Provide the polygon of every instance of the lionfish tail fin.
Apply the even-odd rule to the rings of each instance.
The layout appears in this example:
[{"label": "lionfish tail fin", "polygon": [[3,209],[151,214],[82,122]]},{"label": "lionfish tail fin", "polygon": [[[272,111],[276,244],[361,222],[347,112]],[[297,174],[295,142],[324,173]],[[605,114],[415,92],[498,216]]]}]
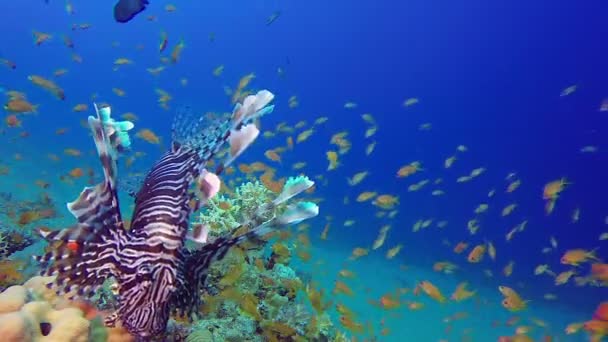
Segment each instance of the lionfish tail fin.
[{"label": "lionfish tail fin", "polygon": [[95,106],[97,117],[89,117],[89,123],[104,173],[104,181],[92,187],[85,187],[76,200],[67,204],[68,209],[79,222],[73,227],[56,231],[42,230],[38,231],[50,244],[51,251],[42,256],[35,257],[43,266],[42,275],[56,275],[54,285],[58,288],[58,292],[73,293],[77,296],[84,297],[91,295],[109,275],[114,275],[118,258],[118,246],[125,233],[121,216],[116,188],[116,160],[119,152],[129,147],[130,143],[127,131],[133,128],[133,124],[127,121],[117,122],[110,117],[110,107],[104,107],[99,109]]},{"label": "lionfish tail fin", "polygon": [[[295,224],[318,215],[319,209],[315,203],[309,202],[298,202],[288,205],[282,214],[262,223],[247,232],[237,236],[225,235],[205,245],[201,249],[188,253],[184,259],[184,281],[178,289],[175,299],[176,299],[175,307],[181,315],[190,316],[200,305],[200,290],[204,285],[210,265],[215,261],[222,260],[231,248],[247,241],[258,241],[268,234],[291,224]],[[315,183],[306,177],[296,177],[287,182],[281,194],[270,204],[259,209],[256,213],[256,217],[250,221],[255,222],[262,222],[261,217],[267,217],[268,212],[275,209],[274,203],[282,203],[311,187]]]}]

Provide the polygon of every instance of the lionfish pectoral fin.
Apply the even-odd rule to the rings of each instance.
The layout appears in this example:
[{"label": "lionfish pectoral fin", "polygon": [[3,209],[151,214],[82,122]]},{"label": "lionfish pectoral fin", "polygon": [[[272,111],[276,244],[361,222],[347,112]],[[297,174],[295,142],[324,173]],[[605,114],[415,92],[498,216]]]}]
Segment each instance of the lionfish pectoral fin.
[{"label": "lionfish pectoral fin", "polygon": [[126,132],[134,127],[131,122],[116,122],[110,116],[109,106],[99,109],[95,106],[97,117],[89,117],[89,123],[103,168],[104,181],[92,187],[86,187],[75,201],[67,204],[68,210],[74,215],[78,222],[75,226],[61,230],[39,230],[40,235],[51,243],[51,251],[42,256],[35,257],[43,266],[42,275],[55,275],[54,285],[58,288],[58,292],[70,293],[74,292],[76,297],[90,297],[103,283],[108,276],[116,276],[119,260],[119,244],[126,234],[123,228],[117,193],[115,189],[116,179],[116,159],[120,150],[129,147],[130,143]]},{"label": "lionfish pectoral fin", "polygon": [[105,180],[93,187],[86,187],[76,200],[67,205],[69,211],[75,216],[79,223],[85,224],[94,228],[105,229],[118,229],[123,227],[116,188],[117,160],[119,151],[130,147],[130,142],[127,131],[133,128],[133,124],[128,121],[116,122],[111,117],[111,111],[109,107],[104,107],[100,109],[95,105],[97,117],[89,116],[88,122],[93,135],[99,158],[101,162]]},{"label": "lionfish pectoral fin", "polygon": [[263,90],[253,95],[249,95],[243,100],[243,104],[237,104],[233,110],[232,119],[233,128],[229,138],[230,152],[227,158],[220,167],[222,170],[228,166],[252,144],[259,135],[260,131],[254,122],[262,116],[272,112],[275,106],[269,104],[274,98],[274,94],[267,90]]},{"label": "lionfish pectoral fin", "polygon": [[56,288],[58,294],[68,294],[74,298],[91,298],[103,284],[104,280],[116,274],[116,264],[115,253],[110,253],[116,249],[114,242],[103,236],[92,234],[96,230],[82,224],[78,224],[72,227],[60,230],[53,230],[39,229],[39,233],[51,246],[51,250],[42,256],[34,256],[34,259],[40,262],[42,267],[41,276],[55,276],[54,280],[46,286]]}]

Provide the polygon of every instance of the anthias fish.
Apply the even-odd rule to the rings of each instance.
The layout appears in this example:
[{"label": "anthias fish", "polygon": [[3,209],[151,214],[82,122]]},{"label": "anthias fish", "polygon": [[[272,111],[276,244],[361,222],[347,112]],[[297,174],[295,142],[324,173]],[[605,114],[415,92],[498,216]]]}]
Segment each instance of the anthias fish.
[{"label": "anthias fish", "polygon": [[[85,188],[76,200],[68,204],[68,208],[78,221],[74,226],[61,230],[40,230],[41,235],[48,241],[58,245],[53,251],[35,258],[43,265],[42,275],[54,275],[55,279],[47,286],[56,288],[59,294],[68,293],[77,298],[91,297],[107,278],[113,278],[118,287],[118,309],[105,320],[110,327],[119,320],[128,331],[141,340],[146,340],[164,333],[171,313],[190,316],[200,307],[200,293],[211,263],[223,258],[231,247],[251,239],[257,240],[272,231],[317,215],[318,207],[312,202],[299,202],[288,204],[283,212],[268,219],[268,213],[314,184],[306,177],[290,178],[277,198],[258,209],[255,215],[242,223],[253,229],[239,236],[224,236],[195,250],[189,250],[184,247],[187,237],[204,244],[208,226],[189,233],[189,216],[218,192],[220,181],[218,175],[255,140],[259,132],[253,121],[273,110],[273,94],[265,90],[245,98],[242,104],[237,104],[230,118],[216,121],[209,125],[200,117],[191,115],[186,111],[179,112],[173,127],[172,146],[150,170],[135,198],[135,205],[130,228],[125,229],[121,215],[116,188],[117,163],[118,154],[131,145],[127,131],[133,128],[133,124],[127,121],[118,122],[110,118],[110,107],[96,109],[98,116],[88,118],[104,173],[104,181],[95,186]],[[230,149],[228,156],[213,173],[206,169],[207,163],[227,143]]]}]

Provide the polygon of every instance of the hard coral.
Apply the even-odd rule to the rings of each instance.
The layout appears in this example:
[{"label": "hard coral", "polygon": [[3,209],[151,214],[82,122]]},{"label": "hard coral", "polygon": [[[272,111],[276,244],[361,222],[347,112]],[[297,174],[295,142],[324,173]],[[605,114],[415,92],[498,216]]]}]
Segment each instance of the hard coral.
[{"label": "hard coral", "polygon": [[11,342],[46,341],[68,342],[75,341],[134,342],[133,337],[120,327],[109,329],[100,324],[100,313],[93,307],[77,301],[72,301],[56,295],[55,291],[47,288],[46,284],[53,280],[53,277],[33,277],[21,286],[11,286],[0,294],[0,335],[3,341]]},{"label": "hard coral", "polygon": [[5,312],[0,315],[0,335],[4,341],[23,341],[55,341],[59,342],[70,341],[88,341],[90,322],[84,318],[82,312],[75,308],[67,308],[60,310],[55,310],[48,302],[38,301],[28,302],[28,291],[22,286],[13,286],[0,294],[0,312]]}]

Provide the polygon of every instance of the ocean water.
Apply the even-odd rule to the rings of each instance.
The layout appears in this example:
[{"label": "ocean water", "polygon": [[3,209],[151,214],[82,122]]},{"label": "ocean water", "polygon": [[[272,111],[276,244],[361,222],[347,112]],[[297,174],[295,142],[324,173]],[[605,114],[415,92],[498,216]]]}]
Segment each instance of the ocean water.
[{"label": "ocean water", "polygon": [[[366,331],[359,335],[340,325],[335,307],[329,309],[336,324],[350,336],[383,341],[495,341],[501,336],[513,336],[517,326],[530,326],[529,336],[541,342],[548,335],[555,341],[588,341],[589,335],[583,331],[569,335],[563,331],[569,323],[589,321],[597,305],[608,299],[605,286],[578,286],[572,281],[557,287],[552,276],[533,274],[537,265],[546,264],[555,274],[574,269],[576,278],[589,276],[589,261],[575,268],[559,262],[565,252],[575,249],[595,250],[599,262],[606,262],[608,240],[599,237],[608,231],[608,138],[608,61],[605,48],[608,29],[606,2],[538,1],[483,2],[401,1],[341,1],[243,0],[170,2],[153,0],[147,9],[126,25],[112,19],[112,2],[70,0],[74,13],[68,13],[65,1],[0,1],[0,59],[15,62],[15,70],[0,64],[0,90],[25,92],[28,101],[39,106],[36,114],[18,114],[22,127],[9,127],[6,109],[0,132],[0,166],[9,171],[0,176],[0,193],[10,194],[13,202],[39,199],[42,189],[34,183],[39,179],[51,185],[44,191],[58,207],[59,217],[42,223],[59,229],[74,223],[63,203],[74,200],[87,181],[67,175],[75,168],[100,170],[89,133],[80,123],[92,112],[92,101],[110,103],[116,115],[133,111],[138,116],[135,131],[146,127],[161,137],[158,145],[133,136],[133,151],[144,152],[126,172],[145,172],[170,144],[170,127],[176,108],[186,104],[203,112],[228,112],[234,106],[225,88],[235,89],[243,75],[256,74],[248,89],[270,89],[275,95],[275,112],[261,121],[261,132],[274,132],[274,138],[260,137],[237,163],[264,161],[281,177],[304,173],[318,182],[313,196],[320,199],[320,215],[310,221],[311,261],[294,260],[292,266],[326,289],[330,299],[351,309]],[[420,282],[427,280],[437,286],[446,297],[464,280],[477,294],[467,301],[439,303],[424,294],[411,294]],[[375,216],[383,211],[369,202],[358,203],[355,198],[365,190],[399,197],[394,218]],[[504,309],[498,286],[513,287],[527,303],[527,309],[514,313]],[[568,181],[551,214],[546,214],[543,186],[562,177]],[[280,154],[281,162],[272,162],[264,154],[309,128],[315,128],[309,139]],[[328,171],[327,151],[338,151],[329,139],[342,131],[353,147],[338,156],[339,167]],[[479,263],[466,262],[472,246],[492,242],[497,251],[496,261],[487,256]],[[64,101],[28,81],[32,74],[53,80],[66,92]],[[408,292],[400,296],[400,307],[391,310],[374,305],[385,295],[407,288]],[[421,162],[421,170],[408,177],[397,177],[398,169],[415,161]],[[433,271],[433,265],[441,260],[458,267],[451,275]],[[382,248],[371,249],[382,225],[391,225]],[[354,291],[352,296],[332,293],[337,280],[344,281]],[[163,61],[182,40],[185,47],[177,63]],[[352,187],[346,179],[363,170],[370,172],[362,182]],[[485,171],[470,181],[458,183],[457,179],[482,166]],[[526,228],[507,242],[505,234],[526,219]],[[49,33],[52,37],[38,46],[33,42],[33,31]],[[171,95],[167,110],[159,106],[158,88]],[[290,134],[276,128],[283,121],[292,128],[300,121],[307,122]],[[356,247],[370,249],[368,256],[348,260]],[[477,217],[480,228],[474,235],[467,231],[467,221]],[[418,220],[433,219],[431,226],[416,232],[412,229]],[[19,227],[2,207],[3,226]],[[386,251],[401,243],[402,251],[389,261]],[[357,274],[353,279],[342,279],[337,274],[346,268]],[[63,153],[66,148],[80,149],[84,155],[74,158]],[[159,53],[161,31],[168,35],[168,47]],[[452,251],[460,241],[470,244],[461,255]],[[512,214],[503,217],[500,212],[509,204],[518,204]],[[418,191],[408,191],[410,185],[425,180],[429,182]],[[129,211],[131,200],[121,188],[122,205]],[[522,182],[518,189],[508,194],[507,186],[516,179]],[[114,67],[117,58],[128,58],[132,64]],[[504,276],[503,267],[513,261],[513,274]],[[374,126],[361,119],[366,112],[374,116]],[[73,111],[76,104],[89,104],[86,112]],[[478,215],[473,211],[484,202],[488,210]],[[425,305],[416,311],[407,307],[412,301]],[[459,312],[467,316],[453,321],[445,319]],[[443,165],[450,156],[457,157],[449,169]],[[312,125],[318,117],[328,117],[327,123]],[[377,126],[375,134],[365,138],[366,129]],[[558,245],[544,253],[553,236]],[[269,26],[266,21],[273,13],[281,13]],[[157,77],[146,70],[163,66]],[[74,42],[72,48],[65,46],[64,35]],[[292,166],[299,161],[307,164],[298,171]],[[53,76],[58,69],[68,69],[64,76]],[[365,153],[371,143],[376,143],[372,154]],[[327,239],[319,238],[328,223]],[[405,106],[406,99],[417,99],[417,103]],[[574,211],[580,210],[580,219],[572,220]],[[505,324],[514,317],[521,319],[516,324]],[[438,221],[448,221],[444,228],[437,227]],[[445,192],[440,196],[431,195],[436,189]],[[113,88],[119,88],[126,94],[119,96]],[[213,72],[223,65],[221,76]],[[172,3],[176,11],[165,10]]]}]

